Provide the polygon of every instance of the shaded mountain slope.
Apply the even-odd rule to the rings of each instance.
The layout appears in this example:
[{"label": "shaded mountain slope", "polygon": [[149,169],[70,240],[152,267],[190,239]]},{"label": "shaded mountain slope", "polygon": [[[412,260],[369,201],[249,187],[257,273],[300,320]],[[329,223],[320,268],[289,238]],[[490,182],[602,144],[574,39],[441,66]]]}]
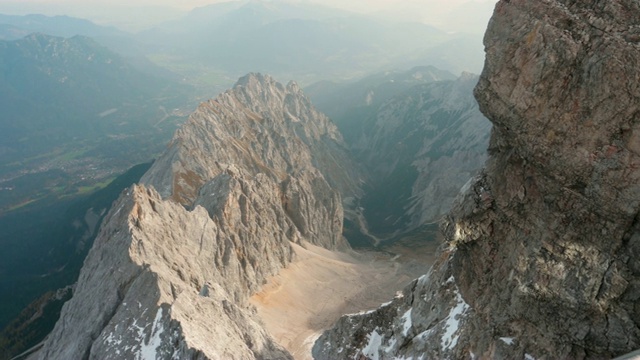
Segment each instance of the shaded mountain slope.
[{"label": "shaded mountain slope", "polygon": [[[38,34],[34,34],[19,40],[0,42],[0,85],[2,113],[0,117],[0,140],[2,144],[2,155],[8,154],[16,157],[16,152],[26,155],[52,148],[62,142],[71,140],[75,137],[86,138],[95,138],[100,136],[136,133],[148,130],[157,119],[157,107],[149,110],[143,108],[166,96],[165,106],[175,105],[168,99],[178,98],[185,89],[172,82],[144,74],[135,69],[119,56],[86,37],[75,37],[67,39]],[[143,118],[138,120],[134,115]]]},{"label": "shaded mountain slope", "polygon": [[364,208],[364,214],[372,232],[384,237],[406,233],[428,223],[436,221],[449,210],[460,187],[480,169],[485,160],[491,125],[479,111],[472,91],[478,77],[467,73],[455,80],[451,74],[432,67],[420,67],[404,72],[398,72],[375,75],[351,84],[340,85],[327,83],[316,84],[310,88],[313,100],[319,103],[318,107],[330,114],[342,132],[353,154],[372,174],[365,188],[366,193],[359,205]]},{"label": "shaded mountain slope", "polygon": [[92,245],[104,216],[122,191],[138,181],[152,164],[148,163],[135,166],[115,179],[106,187],[88,196],[64,199],[47,206],[29,207],[0,217],[0,226],[3,230],[0,236],[0,241],[6,250],[0,255],[0,349],[0,359],[8,359],[41,342],[52,329],[59,315],[63,302],[70,298],[72,285],[76,282],[84,260]]},{"label": "shaded mountain slope", "polygon": [[22,39],[13,41],[0,41],[0,169],[0,212],[4,213],[38,201],[51,202],[60,197],[82,195],[97,184],[109,181],[133,165],[151,160],[161,151],[179,124],[184,121],[193,93],[191,88],[173,81],[140,72],[120,56],[86,37],[61,38],[40,34],[32,34]]},{"label": "shaded mountain slope", "polygon": [[500,0],[485,36],[487,61],[475,93],[481,109],[495,125],[489,148],[491,154],[483,173],[463,188],[459,201],[442,225],[446,240],[440,259],[429,273],[408,286],[400,297],[370,314],[344,317],[334,329],[324,334],[314,346],[316,359],[363,356],[385,359],[397,357],[470,358],[543,358],[600,359],[622,355],[640,347],[639,293],[640,275],[638,263],[639,238],[638,215],[640,211],[638,133],[639,76],[638,72],[640,11],[637,1],[543,1]]}]

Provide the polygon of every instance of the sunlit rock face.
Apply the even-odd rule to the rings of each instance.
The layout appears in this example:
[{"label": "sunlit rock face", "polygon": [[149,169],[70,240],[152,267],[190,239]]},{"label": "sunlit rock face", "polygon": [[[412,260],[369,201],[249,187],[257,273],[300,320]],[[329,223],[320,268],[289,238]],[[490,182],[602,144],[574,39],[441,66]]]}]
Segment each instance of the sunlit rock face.
[{"label": "sunlit rock face", "polygon": [[483,172],[463,187],[457,201],[441,227],[446,239],[441,258],[427,277],[417,280],[390,304],[370,313],[345,317],[319,339],[313,350],[317,359],[364,355],[370,358],[540,358],[608,358],[640,348],[640,225],[637,218],[640,207],[640,63],[640,3],[629,0],[599,1],[550,1],[500,0],[485,36],[486,64],[474,93],[482,111],[495,125],[489,147],[490,157]]},{"label": "sunlit rock face", "polygon": [[201,105],[177,133],[166,151],[142,179],[142,183],[124,192],[113,206],[85,262],[73,297],[64,307],[59,321],[36,357],[44,359],[288,359],[290,355],[272,340],[248,300],[264,283],[293,259],[292,243],[310,243],[330,249],[348,248],[342,234],[342,195],[353,196],[359,192],[357,166],[350,161],[339,133],[327,118],[316,111],[294,82],[284,86],[267,76],[251,74],[239,80],[233,89]]}]

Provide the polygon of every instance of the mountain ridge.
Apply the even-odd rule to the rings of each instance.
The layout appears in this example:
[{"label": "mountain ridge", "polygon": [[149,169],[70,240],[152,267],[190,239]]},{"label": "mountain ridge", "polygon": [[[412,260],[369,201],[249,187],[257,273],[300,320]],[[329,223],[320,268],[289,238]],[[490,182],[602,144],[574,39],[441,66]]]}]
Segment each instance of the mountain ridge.
[{"label": "mountain ridge", "polygon": [[125,32],[118,30],[114,27],[110,27],[98,25],[88,20],[84,19],[61,15],[55,16],[46,16],[41,14],[17,15],[12,15],[0,14],[0,23],[8,27],[4,30],[0,31],[0,39],[7,40],[16,40],[25,36],[31,33],[45,33],[52,36],[69,37],[80,35],[91,37],[116,36],[122,36],[126,34]]},{"label": "mountain ridge", "polygon": [[[313,109],[295,82],[284,86],[267,76],[251,74],[239,80],[233,89],[200,106],[176,135],[168,148],[137,185],[123,193],[111,209],[85,262],[73,298],[63,306],[61,318],[35,358],[115,358],[141,356],[215,358],[291,358],[287,352],[273,341],[248,302],[249,296],[257,291],[269,275],[273,275],[293,260],[292,244],[312,243],[330,249],[347,249],[348,245],[341,235],[343,215],[340,192],[331,187],[323,175],[335,167],[345,172],[358,169],[346,159],[340,136],[328,119]],[[357,186],[339,171],[326,176],[345,192],[357,191]],[[287,140],[273,127],[290,135]],[[217,342],[209,341],[213,333]]]},{"label": "mountain ridge", "polygon": [[399,358],[426,356],[437,358],[547,358],[597,359],[619,357],[640,347],[638,248],[640,199],[638,188],[637,115],[639,95],[637,58],[640,52],[636,35],[640,19],[640,7],[636,1],[547,1],[503,0],[499,1],[485,36],[486,63],[474,94],[482,111],[494,123],[486,168],[463,187],[454,207],[440,225],[445,239],[439,258],[427,274],[411,283],[395,300],[368,314],[345,316],[315,343],[313,353],[318,360],[342,357]]}]

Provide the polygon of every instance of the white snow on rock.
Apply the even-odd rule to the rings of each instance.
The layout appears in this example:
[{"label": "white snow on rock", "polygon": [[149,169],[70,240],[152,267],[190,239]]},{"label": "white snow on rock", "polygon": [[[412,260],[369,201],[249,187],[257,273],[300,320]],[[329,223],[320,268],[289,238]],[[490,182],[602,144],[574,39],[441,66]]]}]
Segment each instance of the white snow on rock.
[{"label": "white snow on rock", "polygon": [[393,339],[390,339],[388,344],[387,346],[382,348],[383,351],[388,354],[392,353],[395,349],[396,343],[397,345],[397,339],[395,338],[391,338]]},{"label": "white snow on rock", "polygon": [[444,333],[442,337],[442,341],[441,345],[444,350],[451,350],[457,345],[458,337],[457,333],[462,315],[469,309],[469,305],[465,302],[457,289],[456,290],[456,306],[452,308],[449,314],[445,320]]},{"label": "white snow on rock", "polygon": [[[369,340],[367,344],[362,350],[362,354],[371,360],[380,360],[379,355],[379,350],[382,344],[383,338],[377,331],[379,329],[376,327],[368,336]],[[359,355],[355,355],[354,359],[357,360]]]},{"label": "white snow on rock", "polygon": [[411,308],[407,311],[406,311],[402,317],[403,323],[403,330],[402,334],[406,337],[408,334],[408,332],[412,326],[412,322],[411,318],[412,308]]},{"label": "white snow on rock", "polygon": [[148,341],[145,342],[143,338],[141,342],[141,347],[137,357],[135,357],[139,360],[155,360],[158,349],[162,343],[161,335],[164,331],[164,327],[161,321],[163,309],[159,308],[156,314],[153,324],[151,328],[151,335]]},{"label": "white snow on rock", "polygon": [[508,337],[500,337],[499,339],[505,343],[505,344],[509,345],[513,345],[514,341],[514,338]]}]

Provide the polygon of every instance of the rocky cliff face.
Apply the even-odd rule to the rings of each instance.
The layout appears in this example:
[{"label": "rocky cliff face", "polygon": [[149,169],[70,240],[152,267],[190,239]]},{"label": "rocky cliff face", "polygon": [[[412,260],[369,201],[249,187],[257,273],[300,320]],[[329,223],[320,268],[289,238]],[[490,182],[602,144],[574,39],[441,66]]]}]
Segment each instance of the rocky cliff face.
[{"label": "rocky cliff face", "polygon": [[317,83],[308,89],[315,104],[336,122],[355,156],[371,174],[365,187],[367,191],[361,203],[371,231],[383,237],[405,233],[427,223],[437,221],[449,210],[460,187],[481,168],[485,160],[491,124],[480,112],[472,91],[478,80],[477,76],[467,73],[456,79],[452,74],[430,67],[418,67],[407,71],[376,74],[350,84]]},{"label": "rocky cliff face", "polygon": [[[292,82],[285,86],[268,76],[252,74],[240,79],[233,89],[222,94],[215,99],[204,103],[190,117],[186,126],[179,130],[164,154],[141,179],[141,183],[152,186],[165,198],[169,198],[189,208],[202,201],[203,187],[208,181],[228,170],[233,173],[237,169],[244,171],[251,177],[262,173],[279,185],[283,194],[283,207],[299,230],[314,244],[325,245],[321,239],[332,238],[333,247],[339,246],[342,217],[339,199],[333,198],[331,204],[315,203],[315,199],[328,199],[332,193],[331,188],[346,196],[353,196],[359,193],[360,172],[349,156],[339,131],[329,119],[313,107],[298,85]],[[338,218],[331,227],[320,226],[322,221],[313,218],[309,213],[326,208],[330,210],[325,217]]]},{"label": "rocky cliff face", "polygon": [[640,348],[640,227],[637,222],[640,208],[638,119],[640,99],[640,3],[628,0],[598,1],[547,1],[503,0],[498,3],[485,37],[487,55],[485,67],[475,92],[481,109],[495,125],[490,144],[490,157],[483,173],[464,186],[459,200],[442,226],[446,238],[441,257],[429,274],[409,285],[401,296],[372,313],[344,317],[334,329],[324,334],[313,347],[317,359],[365,356],[369,358],[608,358]]},{"label": "rocky cliff face", "polygon": [[291,243],[310,242],[331,249],[348,246],[341,236],[343,212],[340,191],[349,196],[357,192],[357,167],[349,161],[340,135],[327,118],[316,112],[294,82],[284,86],[265,76],[252,74],[241,79],[233,89],[202,105],[176,135],[165,153],[144,176],[142,183],[122,194],[108,215],[82,270],[73,298],[64,306],[61,317],[37,357],[43,359],[163,359],[178,358],[207,359],[290,358],[289,354],[272,340],[246,300],[266,281],[292,260]]},{"label": "rocky cliff face", "polygon": [[409,231],[429,222],[437,221],[448,212],[459,189],[469,178],[477,173],[486,159],[486,149],[489,139],[491,124],[480,112],[473,96],[473,89],[479,77],[468,73],[453,81],[440,81],[414,87],[382,104],[357,137],[351,140],[350,145],[355,156],[362,160],[372,174],[371,187],[362,202],[372,229],[382,233]]}]

